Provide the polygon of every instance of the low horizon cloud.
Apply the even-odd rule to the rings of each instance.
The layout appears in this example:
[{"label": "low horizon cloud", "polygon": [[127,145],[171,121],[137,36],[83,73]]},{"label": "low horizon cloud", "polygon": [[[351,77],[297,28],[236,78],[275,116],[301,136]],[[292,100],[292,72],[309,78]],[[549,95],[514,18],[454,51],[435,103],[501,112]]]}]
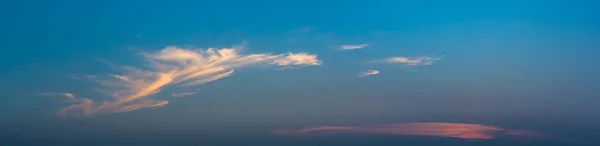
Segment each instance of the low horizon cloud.
[{"label": "low horizon cloud", "polygon": [[[322,61],[317,58],[317,55],[304,53],[266,54],[241,54],[242,46],[218,49],[212,48],[205,49],[183,48],[175,46],[168,46],[160,51],[152,52],[147,52],[139,54],[149,63],[147,65],[148,69],[140,69],[139,67],[127,66],[118,66],[107,62],[112,68],[121,74],[109,74],[104,77],[90,75],[86,75],[77,79],[84,80],[88,80],[99,84],[105,88],[93,88],[98,92],[108,96],[112,97],[112,100],[97,102],[89,98],[77,97],[70,93],[46,93],[45,96],[62,96],[67,97],[68,101],[76,103],[60,110],[61,115],[65,117],[72,115],[90,115],[106,113],[115,113],[126,112],[146,108],[160,107],[169,103],[167,100],[151,99],[150,97],[160,92],[165,86],[186,87],[198,85],[224,78],[232,75],[235,69],[244,67],[260,65],[278,66],[282,68],[313,66],[322,64]],[[197,93],[178,93],[171,96],[185,96]]]},{"label": "low horizon cloud", "polygon": [[431,65],[436,61],[441,59],[439,58],[429,56],[413,57],[405,57],[399,56],[401,57],[392,57],[378,60],[370,61],[372,63],[382,63],[397,64],[395,63],[405,64],[409,66],[420,66]]},{"label": "low horizon cloud", "polygon": [[314,134],[322,133],[333,134],[355,133],[362,134],[377,134],[400,135],[427,136],[440,137],[448,137],[466,139],[492,139],[500,137],[535,137],[544,136],[544,134],[527,130],[516,130],[506,129],[495,126],[489,126],[477,124],[455,123],[450,123],[433,122],[429,123],[402,123],[384,124],[360,126],[320,126],[294,130],[275,130],[271,132],[274,134],[295,135]]},{"label": "low horizon cloud", "polygon": [[358,73],[357,76],[358,77],[365,77],[378,74],[381,72],[377,70],[366,70],[368,71]]},{"label": "low horizon cloud", "polygon": [[337,49],[342,50],[353,50],[365,48],[366,47],[370,45],[368,44],[359,44],[357,45],[342,45]]}]

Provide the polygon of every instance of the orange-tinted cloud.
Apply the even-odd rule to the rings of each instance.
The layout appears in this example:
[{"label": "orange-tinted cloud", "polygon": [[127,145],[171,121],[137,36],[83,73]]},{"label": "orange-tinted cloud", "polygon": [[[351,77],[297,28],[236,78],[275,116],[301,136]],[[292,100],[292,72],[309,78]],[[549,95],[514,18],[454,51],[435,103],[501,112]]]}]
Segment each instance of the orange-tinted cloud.
[{"label": "orange-tinted cloud", "polygon": [[325,133],[365,133],[380,134],[403,135],[429,136],[444,137],[450,137],[466,139],[492,139],[497,137],[512,136],[542,136],[543,134],[537,132],[525,130],[512,130],[494,126],[489,126],[477,124],[451,123],[397,123],[393,124],[386,124],[362,126],[324,126],[314,127],[296,130],[276,130],[272,133],[279,134],[302,134]]},{"label": "orange-tinted cloud", "polygon": [[[63,116],[83,116],[97,114],[126,112],[133,111],[138,109],[159,107],[170,103],[166,100],[153,99],[153,96],[160,92],[166,87],[176,87],[183,88],[202,84],[218,80],[232,75],[235,69],[252,66],[263,65],[269,65],[285,68],[322,65],[322,61],[317,58],[317,55],[304,53],[296,53],[272,54],[268,53],[252,54],[246,54],[242,52],[245,46],[237,46],[230,48],[223,48],[219,49],[213,48],[204,49],[188,48],[184,48],[173,46],[169,46],[159,51],[141,53],[141,57],[148,62],[144,67],[126,66],[119,66],[106,62],[120,74],[109,74],[106,76],[96,76],[88,75],[81,77],[77,77],[78,80],[89,80],[99,84],[103,87],[93,88],[97,91],[111,97],[109,100],[95,101],[103,98],[88,98],[75,96],[72,94],[57,94],[54,96],[66,96],[73,104],[64,108],[59,111]],[[178,97],[196,94],[195,92],[189,92],[172,95]]]}]

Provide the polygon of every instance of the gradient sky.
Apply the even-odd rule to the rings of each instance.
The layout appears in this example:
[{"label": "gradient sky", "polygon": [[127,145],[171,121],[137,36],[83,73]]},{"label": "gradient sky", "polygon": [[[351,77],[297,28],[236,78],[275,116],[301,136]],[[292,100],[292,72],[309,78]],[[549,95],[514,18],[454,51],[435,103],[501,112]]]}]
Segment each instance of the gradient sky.
[{"label": "gradient sky", "polygon": [[[209,1],[108,0],[96,1],[55,0],[51,1],[8,1],[0,3],[0,41],[3,46],[0,56],[0,127],[0,137],[52,138],[57,137],[122,137],[126,135],[166,137],[231,136],[247,137],[259,133],[268,135],[270,130],[285,129],[298,129],[312,126],[363,125],[408,122],[439,122],[472,123],[500,126],[589,139],[589,134],[600,128],[596,123],[600,121],[600,64],[600,49],[600,2],[592,0],[496,0],[486,1],[472,0],[366,1],[348,0],[312,1],[281,1],[271,0],[251,1],[231,0]],[[148,68],[142,52],[155,53],[170,45],[186,49],[227,48],[245,44],[242,54],[269,54],[304,53],[315,55],[322,64],[289,68],[273,66],[251,66],[238,69],[229,77],[189,87],[167,86],[151,98],[170,101],[166,105],[120,113],[105,113],[75,118],[60,117],[55,112],[70,105],[63,96],[43,96],[39,93],[70,93],[76,96],[89,98],[98,103],[109,100],[93,89],[101,86],[92,82],[72,79],[86,75],[105,76],[118,73],[106,63]],[[181,98],[172,96],[184,92],[198,92]],[[570,127],[560,130],[547,127]]]}]

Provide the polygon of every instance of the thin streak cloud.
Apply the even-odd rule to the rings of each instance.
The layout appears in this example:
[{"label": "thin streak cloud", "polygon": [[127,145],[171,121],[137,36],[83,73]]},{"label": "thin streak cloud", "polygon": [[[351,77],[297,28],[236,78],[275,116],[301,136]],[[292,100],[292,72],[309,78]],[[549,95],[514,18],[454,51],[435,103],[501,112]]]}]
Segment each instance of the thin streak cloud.
[{"label": "thin streak cloud", "polygon": [[199,92],[184,92],[182,93],[172,93],[172,96],[175,97],[183,97],[197,94]]},{"label": "thin streak cloud", "polygon": [[465,139],[491,139],[501,137],[536,137],[543,136],[544,134],[532,131],[524,130],[512,130],[494,126],[489,126],[477,124],[451,123],[396,123],[392,124],[369,125],[365,126],[321,126],[295,130],[276,130],[271,132],[275,134],[315,134],[322,133],[335,134],[352,133],[375,134],[404,135],[424,136],[445,137],[449,137]]},{"label": "thin streak cloud", "polygon": [[36,95],[43,96],[49,96],[47,97],[54,96],[60,96],[64,97],[68,99],[72,99],[76,97],[73,94],[69,93],[39,93]]},{"label": "thin streak cloud", "polygon": [[378,74],[381,72],[377,70],[369,70],[367,71],[358,73],[357,76],[358,77],[365,77]]},{"label": "thin streak cloud", "polygon": [[342,50],[353,50],[365,48],[366,47],[370,45],[368,44],[359,44],[357,45],[342,45],[337,49]]},{"label": "thin streak cloud", "polygon": [[[89,75],[82,76],[81,79],[86,79],[99,84],[103,88],[95,88],[95,90],[108,96],[112,97],[112,100],[104,101],[98,103],[89,98],[84,98],[76,97],[71,94],[70,102],[76,102],[76,103],[60,110],[63,116],[76,115],[74,116],[126,112],[146,108],[160,107],[169,103],[167,100],[152,99],[151,97],[162,91],[164,87],[169,86],[182,87],[193,86],[221,79],[233,75],[235,69],[245,67],[259,65],[265,65],[278,66],[283,68],[313,66],[322,64],[317,55],[304,53],[290,53],[273,55],[271,54],[241,54],[242,47],[216,49],[214,48],[202,49],[182,48],[174,46],[169,46],[159,51],[142,53],[141,55],[148,63],[148,69],[141,69],[137,67],[129,66],[119,66],[108,63],[120,74],[110,74],[105,77]],[[179,93],[172,96],[182,96],[195,94],[197,93]]]},{"label": "thin streak cloud", "polygon": [[370,62],[376,63],[380,63],[399,64],[405,64],[409,66],[419,66],[432,65],[436,61],[441,59],[439,58],[428,56],[422,56],[420,57],[393,57],[377,60],[372,61]]}]

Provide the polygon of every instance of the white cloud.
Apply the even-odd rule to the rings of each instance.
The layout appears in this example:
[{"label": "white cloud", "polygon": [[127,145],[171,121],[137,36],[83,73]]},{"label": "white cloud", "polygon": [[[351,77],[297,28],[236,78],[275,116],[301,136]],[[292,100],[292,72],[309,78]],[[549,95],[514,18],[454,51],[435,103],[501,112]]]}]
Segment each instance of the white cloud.
[{"label": "white cloud", "polygon": [[72,99],[76,97],[73,94],[69,93],[38,93],[39,96],[61,96],[65,97],[69,99]]},{"label": "white cloud", "polygon": [[316,55],[309,54],[303,53],[290,53],[286,54],[278,55],[277,58],[272,61],[271,64],[275,64],[281,66],[304,66],[317,65],[321,65],[323,61],[318,60]]},{"label": "white cloud", "polygon": [[431,65],[436,61],[441,59],[439,58],[427,56],[423,56],[421,57],[392,57],[380,60],[371,61],[373,62],[395,63],[394,64],[396,63],[405,64],[409,66],[416,66]]},{"label": "white cloud", "polygon": [[[127,66],[118,66],[109,64],[121,74],[110,74],[106,77],[86,75],[81,79],[88,79],[101,85],[105,88],[97,88],[96,90],[107,95],[112,97],[112,100],[97,103],[87,98],[77,98],[71,94],[71,101],[76,103],[61,110],[62,115],[87,115],[107,113],[125,112],[145,108],[159,107],[169,103],[168,101],[152,99],[150,97],[161,91],[164,87],[169,86],[181,87],[198,85],[216,80],[233,75],[234,70],[238,68],[256,65],[271,65],[283,67],[299,67],[321,65],[322,61],[318,60],[317,55],[302,53],[290,53],[274,55],[270,54],[241,54],[242,47],[215,49],[216,48],[200,49],[181,48],[174,46],[169,46],[157,52],[147,52],[141,54],[148,63],[148,69],[141,69],[137,67]],[[191,95],[193,93],[181,93],[173,96]]]},{"label": "white cloud", "polygon": [[181,93],[172,93],[172,96],[175,97],[181,97],[193,95],[197,94],[199,92],[185,92]]},{"label": "white cloud", "polygon": [[358,73],[357,76],[358,77],[364,77],[374,75],[379,74],[379,71],[377,70],[369,70],[367,71]]},{"label": "white cloud", "polygon": [[357,45],[343,45],[338,48],[340,50],[350,50],[361,49],[366,47],[370,45],[368,44],[359,44]]}]

